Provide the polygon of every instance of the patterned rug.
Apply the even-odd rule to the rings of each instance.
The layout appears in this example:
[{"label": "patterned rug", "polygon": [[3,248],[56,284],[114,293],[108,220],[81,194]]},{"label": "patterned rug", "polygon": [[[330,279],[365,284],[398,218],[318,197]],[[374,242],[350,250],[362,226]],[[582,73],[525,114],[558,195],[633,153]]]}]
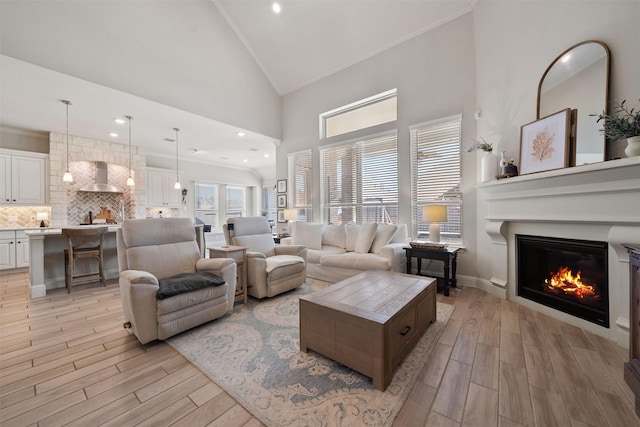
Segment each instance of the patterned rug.
[{"label": "patterned rug", "polygon": [[395,372],[391,383],[383,393],[373,387],[371,379],[314,352],[305,353],[299,352],[299,331],[298,298],[327,284],[306,284],[295,290],[260,302],[251,298],[247,305],[236,305],[234,313],[171,338],[167,342],[207,375],[266,426],[391,426],[453,311],[453,306],[437,302],[437,321],[429,327]]}]

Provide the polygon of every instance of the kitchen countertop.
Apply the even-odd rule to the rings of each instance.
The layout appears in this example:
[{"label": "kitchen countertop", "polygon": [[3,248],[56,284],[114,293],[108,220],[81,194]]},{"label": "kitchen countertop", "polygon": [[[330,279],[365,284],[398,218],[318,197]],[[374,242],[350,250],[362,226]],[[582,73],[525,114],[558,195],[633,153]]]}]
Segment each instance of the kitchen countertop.
[{"label": "kitchen countertop", "polygon": [[[37,229],[31,229],[25,230],[25,234],[29,236],[52,235],[62,235],[62,228],[39,228]],[[118,229],[122,227],[121,225],[109,224],[95,224],[97,225],[73,226],[63,227],[66,228],[79,229],[94,228],[103,227],[106,225],[108,228],[108,232],[114,232]]]}]

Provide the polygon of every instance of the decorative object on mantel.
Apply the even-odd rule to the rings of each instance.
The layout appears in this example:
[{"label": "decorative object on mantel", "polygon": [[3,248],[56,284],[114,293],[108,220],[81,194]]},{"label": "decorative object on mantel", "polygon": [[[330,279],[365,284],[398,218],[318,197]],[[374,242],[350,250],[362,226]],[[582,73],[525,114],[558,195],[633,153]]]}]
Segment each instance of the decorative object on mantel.
[{"label": "decorative object on mantel", "polygon": [[530,123],[522,126],[521,131],[520,163],[521,173],[525,174],[569,167],[570,115],[571,110],[567,108],[561,111]]},{"label": "decorative object on mantel", "polygon": [[510,159],[506,166],[502,167],[501,168],[500,175],[496,178],[501,179],[506,178],[513,177],[518,175],[518,169],[516,165],[514,163],[514,159]]},{"label": "decorative object on mantel", "polygon": [[613,141],[620,139],[627,139],[627,146],[625,150],[626,157],[631,157],[640,155],[640,107],[637,111],[633,108],[629,109],[625,104],[626,100],[615,105],[615,109],[612,115],[609,115],[604,112],[600,114],[591,114],[590,116],[598,117],[597,122],[603,121],[603,129],[600,130],[606,137]]},{"label": "decorative object on mantel", "polygon": [[466,148],[466,152],[483,151],[483,156],[481,160],[481,182],[486,182],[495,179],[498,169],[498,157],[492,153],[493,149],[492,143],[488,143],[484,138],[480,137],[473,140],[473,145]]}]

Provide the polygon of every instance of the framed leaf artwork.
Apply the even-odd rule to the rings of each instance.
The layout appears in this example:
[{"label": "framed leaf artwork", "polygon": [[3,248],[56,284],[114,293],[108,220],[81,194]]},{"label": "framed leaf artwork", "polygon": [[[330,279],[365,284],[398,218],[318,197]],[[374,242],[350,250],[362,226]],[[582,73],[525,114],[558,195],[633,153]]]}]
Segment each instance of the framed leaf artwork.
[{"label": "framed leaf artwork", "polygon": [[525,125],[521,126],[520,167],[520,175],[568,167],[570,160],[570,109],[566,109]]}]

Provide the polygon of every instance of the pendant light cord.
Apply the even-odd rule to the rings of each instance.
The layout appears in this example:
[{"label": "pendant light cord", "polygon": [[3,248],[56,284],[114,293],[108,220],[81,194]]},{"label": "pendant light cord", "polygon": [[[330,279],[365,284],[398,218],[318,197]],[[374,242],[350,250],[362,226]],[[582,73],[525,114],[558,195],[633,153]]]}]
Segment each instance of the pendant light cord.
[{"label": "pendant light cord", "polygon": [[174,128],[174,129],[176,133],[176,183],[180,182],[179,181],[179,177],[178,158],[178,147],[179,143],[178,136],[179,128]]}]

